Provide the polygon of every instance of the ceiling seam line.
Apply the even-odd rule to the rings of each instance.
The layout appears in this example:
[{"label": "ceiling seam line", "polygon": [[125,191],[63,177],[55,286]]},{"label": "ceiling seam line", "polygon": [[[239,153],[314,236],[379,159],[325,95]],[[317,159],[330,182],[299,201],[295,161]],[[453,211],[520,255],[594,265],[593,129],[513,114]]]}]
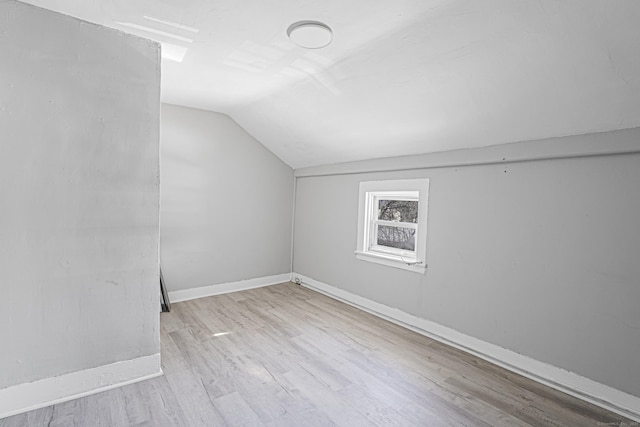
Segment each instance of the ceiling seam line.
[{"label": "ceiling seam line", "polygon": [[556,155],[531,157],[514,159],[490,160],[477,161],[473,162],[452,162],[433,165],[413,166],[394,168],[372,168],[354,171],[347,171],[319,173],[315,173],[300,175],[296,175],[296,178],[306,178],[343,175],[353,175],[370,173],[389,172],[395,172],[434,169],[491,165],[520,163],[559,160],[599,157],[640,154],[640,149],[611,152],[586,153],[580,154]]}]

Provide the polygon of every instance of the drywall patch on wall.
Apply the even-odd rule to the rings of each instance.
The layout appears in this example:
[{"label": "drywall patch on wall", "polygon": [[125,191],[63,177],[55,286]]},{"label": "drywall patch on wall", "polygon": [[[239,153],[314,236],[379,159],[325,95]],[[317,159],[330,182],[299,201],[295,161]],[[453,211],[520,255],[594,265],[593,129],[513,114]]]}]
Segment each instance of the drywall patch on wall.
[{"label": "drywall patch on wall", "polygon": [[162,104],[162,117],[161,264],[168,290],[174,295],[180,291],[290,273],[291,235],[291,214],[293,202],[293,171],[279,159],[248,134],[226,115],[201,110]]},{"label": "drywall patch on wall", "polygon": [[159,113],[160,79],[159,45],[152,42],[15,1],[2,1],[0,7],[2,61],[0,65],[0,127],[2,131],[0,165],[0,269],[2,273],[0,377],[0,389],[159,353],[158,239],[159,235]]}]

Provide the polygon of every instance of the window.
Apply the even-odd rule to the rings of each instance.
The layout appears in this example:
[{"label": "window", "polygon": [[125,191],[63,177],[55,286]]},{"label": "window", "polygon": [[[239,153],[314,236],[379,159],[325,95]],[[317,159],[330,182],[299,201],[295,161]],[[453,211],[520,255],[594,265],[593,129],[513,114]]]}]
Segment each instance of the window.
[{"label": "window", "polygon": [[411,180],[374,181],[360,182],[359,199],[358,239],[356,253],[358,259],[422,273],[426,270],[426,235],[427,225],[428,179],[413,179]]}]

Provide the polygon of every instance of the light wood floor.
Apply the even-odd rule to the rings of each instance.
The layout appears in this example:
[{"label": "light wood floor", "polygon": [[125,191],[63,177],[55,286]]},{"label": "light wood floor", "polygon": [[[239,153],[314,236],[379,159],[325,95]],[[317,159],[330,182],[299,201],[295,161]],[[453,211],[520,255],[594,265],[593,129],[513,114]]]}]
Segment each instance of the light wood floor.
[{"label": "light wood floor", "polygon": [[294,284],[288,283],[270,287],[173,304],[171,313],[162,314],[162,362],[165,376],[1,420],[0,426],[245,426],[439,426],[568,426],[631,425],[629,420],[541,385],[462,352]]}]

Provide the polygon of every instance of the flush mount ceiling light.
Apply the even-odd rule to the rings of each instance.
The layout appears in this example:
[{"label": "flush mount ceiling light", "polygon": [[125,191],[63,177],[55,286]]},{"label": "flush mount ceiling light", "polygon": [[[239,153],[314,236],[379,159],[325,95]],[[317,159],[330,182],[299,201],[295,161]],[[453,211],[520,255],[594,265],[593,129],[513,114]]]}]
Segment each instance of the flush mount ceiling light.
[{"label": "flush mount ceiling light", "polygon": [[332,40],[333,33],[330,27],[322,22],[305,20],[293,23],[287,30],[287,34],[291,41],[301,47],[309,49],[316,49],[324,47],[330,44]]}]

